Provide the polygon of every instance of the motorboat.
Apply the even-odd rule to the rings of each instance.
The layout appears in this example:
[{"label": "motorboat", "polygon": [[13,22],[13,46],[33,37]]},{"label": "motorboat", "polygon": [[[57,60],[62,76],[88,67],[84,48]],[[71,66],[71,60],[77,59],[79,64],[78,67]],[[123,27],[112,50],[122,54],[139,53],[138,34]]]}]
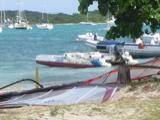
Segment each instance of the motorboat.
[{"label": "motorboat", "polygon": [[[105,53],[96,52],[82,53],[76,52],[72,52],[74,53],[65,53],[62,55],[40,55],[36,56],[36,63],[44,65],[51,67],[62,67],[79,68],[84,68],[99,67],[106,66],[110,66],[112,65],[108,62],[106,61],[111,61],[109,60],[113,59],[113,56],[105,54]],[[97,60],[99,60],[99,63],[97,64],[96,65]],[[96,59],[96,62],[95,61]]]},{"label": "motorboat", "polygon": [[157,33],[154,33],[150,34],[152,33],[148,34],[144,34],[140,37],[143,41],[144,43],[148,43],[154,45],[160,45],[160,33],[156,32]]},{"label": "motorboat", "polygon": [[105,38],[101,36],[100,36],[96,33],[89,32],[81,35],[78,35],[78,38],[84,41],[88,40],[101,41]]},{"label": "motorboat", "polygon": [[86,45],[95,50],[96,50],[96,46],[99,41],[88,39],[90,40],[86,40],[85,43]]},{"label": "motorboat", "polygon": [[128,51],[130,55],[134,58],[145,58],[156,57],[160,57],[160,45],[156,45],[146,44],[142,43],[144,44],[128,43],[123,42],[111,41],[102,41],[96,44],[98,45],[96,47],[98,51],[115,54],[115,53],[120,52]]}]

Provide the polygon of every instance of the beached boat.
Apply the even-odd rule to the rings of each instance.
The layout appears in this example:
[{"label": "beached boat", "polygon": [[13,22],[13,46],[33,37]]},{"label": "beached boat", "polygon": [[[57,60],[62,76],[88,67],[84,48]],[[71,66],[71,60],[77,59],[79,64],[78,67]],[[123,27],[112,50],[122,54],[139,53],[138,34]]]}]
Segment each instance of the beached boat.
[{"label": "beached boat", "polygon": [[[101,67],[111,67],[113,63],[114,64],[118,64],[116,63],[120,62],[115,55],[116,54],[110,54],[97,52],[83,53],[73,52],[75,53],[66,53],[62,55],[40,55],[36,56],[36,63],[43,65],[45,65],[51,67],[62,67],[79,68],[84,68]],[[131,64],[144,63],[142,62],[146,60],[137,60],[133,59],[131,55],[127,52],[124,52],[122,55],[123,60],[128,64]]]},{"label": "beached boat", "polygon": [[[114,58],[113,57],[113,56],[105,54],[106,53],[93,52],[87,53],[83,53],[75,52],[73,53],[66,53],[62,55],[40,55],[36,56],[36,62],[39,64],[45,65],[51,67],[63,67],[80,68],[85,68],[96,67],[107,66],[111,66],[111,64],[105,61],[109,61]],[[99,63],[96,61],[99,60]]]},{"label": "beached boat", "polygon": [[111,54],[112,52],[113,54],[117,52],[117,51],[122,52],[120,51],[124,52],[122,51],[128,51],[130,55],[134,58],[145,58],[156,57],[160,57],[160,45],[143,44],[129,43],[121,42],[113,41],[104,41],[97,43],[97,46],[96,47],[98,51],[109,53]]}]

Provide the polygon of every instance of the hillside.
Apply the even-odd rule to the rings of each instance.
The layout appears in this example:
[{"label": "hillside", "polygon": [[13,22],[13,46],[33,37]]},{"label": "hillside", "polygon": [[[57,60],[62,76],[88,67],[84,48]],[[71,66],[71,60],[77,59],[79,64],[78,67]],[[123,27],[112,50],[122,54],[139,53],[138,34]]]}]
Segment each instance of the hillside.
[{"label": "hillside", "polygon": [[160,82],[156,81],[156,82],[149,81],[149,82],[142,83],[138,83],[134,88],[132,87],[125,87],[120,89],[114,96],[111,100],[105,103],[101,104],[81,104],[77,105],[59,106],[49,106],[43,107],[45,106],[38,107],[32,106],[14,109],[4,109],[0,110],[0,116],[1,120],[12,120],[10,119],[17,120],[69,120],[120,120],[159,120],[160,116]]},{"label": "hillside", "polygon": [[[55,23],[53,24],[60,23],[78,23],[82,21],[86,21],[86,15],[81,15],[76,13],[71,15],[66,14],[62,13],[57,13],[59,14],[48,14],[48,18],[50,22],[51,23]],[[24,11],[24,14],[30,23],[33,24],[41,22],[42,18],[41,20],[42,16],[41,18],[42,14],[40,12],[28,11]],[[106,18],[107,17],[102,16],[97,12],[99,11],[92,11],[94,12],[89,12],[88,16],[88,20],[94,22],[105,22]],[[18,11],[6,11],[6,18],[13,19],[15,20],[17,12]],[[44,17],[47,18],[47,16],[44,12]]]}]

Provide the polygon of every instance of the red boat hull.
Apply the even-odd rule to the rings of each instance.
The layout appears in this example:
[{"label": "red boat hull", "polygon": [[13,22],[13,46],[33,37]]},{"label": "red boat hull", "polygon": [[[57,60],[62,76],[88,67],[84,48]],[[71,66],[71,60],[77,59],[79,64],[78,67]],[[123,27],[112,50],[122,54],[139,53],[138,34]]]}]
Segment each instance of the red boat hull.
[{"label": "red boat hull", "polygon": [[69,63],[57,62],[43,61],[36,61],[36,63],[43,65],[45,65],[49,67],[63,67],[76,68],[91,68],[96,67],[96,66],[89,64],[91,65],[87,64],[81,64]]}]

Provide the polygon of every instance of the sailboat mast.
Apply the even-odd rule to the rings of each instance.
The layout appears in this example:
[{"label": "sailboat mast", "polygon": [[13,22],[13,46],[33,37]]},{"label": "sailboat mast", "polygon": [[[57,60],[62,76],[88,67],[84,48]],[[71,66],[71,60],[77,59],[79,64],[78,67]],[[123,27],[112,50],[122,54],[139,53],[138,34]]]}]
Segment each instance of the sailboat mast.
[{"label": "sailboat mast", "polygon": [[17,4],[18,10],[17,15],[18,19],[17,17],[18,21],[21,21],[21,3],[22,1],[21,0],[17,0]]},{"label": "sailboat mast", "polygon": [[3,21],[5,24],[6,20],[5,7],[4,0],[2,0],[3,12],[3,16],[2,14],[3,18]]},{"label": "sailboat mast", "polygon": [[3,22],[2,18],[3,20],[2,16],[3,18],[2,14],[3,16],[2,11],[1,9],[1,25],[3,24],[2,20]]},{"label": "sailboat mast", "polygon": [[87,23],[88,21],[88,12],[87,14]]},{"label": "sailboat mast", "polygon": [[3,19],[3,17],[2,19],[3,15],[2,12],[3,14],[2,9],[2,1],[0,0],[0,6],[1,4],[0,9],[0,18],[1,22],[0,20],[1,26],[3,22],[2,23]]}]

